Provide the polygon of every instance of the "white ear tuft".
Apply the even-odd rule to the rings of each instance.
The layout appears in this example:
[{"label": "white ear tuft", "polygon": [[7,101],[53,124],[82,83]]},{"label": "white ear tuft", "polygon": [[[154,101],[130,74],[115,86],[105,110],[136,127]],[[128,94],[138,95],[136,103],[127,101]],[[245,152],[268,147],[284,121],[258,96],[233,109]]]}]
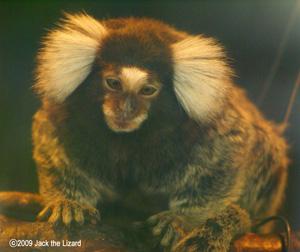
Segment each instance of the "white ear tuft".
[{"label": "white ear tuft", "polygon": [[226,57],[222,47],[216,43],[214,39],[199,36],[195,37],[189,37],[172,45],[174,65],[174,88],[177,98],[182,106],[190,117],[195,120],[202,123],[209,122],[221,111],[231,85],[230,77],[233,75],[232,70],[228,66],[225,59]]},{"label": "white ear tuft", "polygon": [[67,19],[60,25],[58,29],[51,31],[44,41],[44,46],[38,55],[37,82],[34,87],[36,88],[38,92],[49,98],[51,98],[58,103],[62,102],[84,81],[91,71],[92,65],[95,59],[101,41],[107,32],[106,28],[98,21],[91,17],[85,14],[72,15],[66,14]]}]

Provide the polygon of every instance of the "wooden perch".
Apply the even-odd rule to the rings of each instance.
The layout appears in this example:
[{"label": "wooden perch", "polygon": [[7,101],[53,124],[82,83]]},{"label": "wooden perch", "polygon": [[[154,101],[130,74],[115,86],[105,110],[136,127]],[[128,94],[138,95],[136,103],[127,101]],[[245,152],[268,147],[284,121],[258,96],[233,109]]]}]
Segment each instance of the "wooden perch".
[{"label": "wooden perch", "polygon": [[[146,233],[137,233],[131,230],[119,228],[104,221],[101,225],[87,225],[79,230],[72,230],[68,232],[62,228],[54,230],[52,224],[41,222],[27,222],[34,220],[34,216],[42,209],[42,202],[40,196],[35,194],[12,192],[0,192],[0,223],[0,251],[64,251],[81,252],[85,251],[110,252],[142,252],[151,251],[150,235]],[[284,245],[286,238],[284,234],[256,235],[258,234],[249,233],[233,242],[230,250],[230,252],[285,252]],[[300,251],[300,232],[293,232],[291,239],[291,252]],[[9,242],[13,239],[19,242],[19,246],[15,248],[11,248]]]},{"label": "wooden perch", "polygon": [[[260,235],[252,233],[248,233],[240,238],[234,241],[233,242],[231,247],[230,252],[286,252],[284,244],[286,244],[286,234],[276,234]],[[300,252],[300,231],[297,232],[292,232],[291,237],[290,252]]]},{"label": "wooden perch", "polygon": [[18,219],[28,221],[35,221],[36,215],[43,209],[43,205],[41,196],[37,194],[18,192],[12,191],[14,192],[0,192],[0,214],[10,218]]},{"label": "wooden perch", "polygon": [[96,226],[90,224],[79,230],[75,231],[67,232],[63,229],[59,230],[53,229],[52,224],[48,223],[38,222],[31,223],[27,222],[9,222],[0,224],[0,251],[16,251],[9,246],[12,239],[15,239],[13,244],[14,246],[16,241],[21,241],[18,247],[18,251],[27,251],[29,247],[34,251],[73,251],[81,251],[116,252],[128,252],[149,251],[147,247],[135,240],[136,238],[128,233],[121,232],[107,225]]}]

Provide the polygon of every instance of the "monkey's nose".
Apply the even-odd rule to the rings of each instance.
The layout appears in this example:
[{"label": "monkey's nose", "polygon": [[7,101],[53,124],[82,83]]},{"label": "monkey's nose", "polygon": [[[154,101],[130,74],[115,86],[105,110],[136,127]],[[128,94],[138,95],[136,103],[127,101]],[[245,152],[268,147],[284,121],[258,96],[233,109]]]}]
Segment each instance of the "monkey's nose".
[{"label": "monkey's nose", "polygon": [[123,121],[127,121],[131,120],[136,117],[137,113],[137,103],[135,97],[131,96],[128,96],[121,105],[120,108],[118,119]]}]

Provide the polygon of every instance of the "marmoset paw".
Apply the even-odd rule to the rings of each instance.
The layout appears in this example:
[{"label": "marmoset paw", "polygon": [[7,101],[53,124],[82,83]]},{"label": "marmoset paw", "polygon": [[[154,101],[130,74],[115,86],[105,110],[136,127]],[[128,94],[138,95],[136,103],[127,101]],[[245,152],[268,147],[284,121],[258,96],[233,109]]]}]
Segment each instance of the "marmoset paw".
[{"label": "marmoset paw", "polygon": [[99,212],[96,208],[92,207],[88,207],[84,206],[77,202],[70,200],[66,199],[62,199],[55,202],[50,203],[40,212],[37,218],[40,221],[47,221],[51,222],[55,226],[64,225],[67,227],[74,226],[81,226],[85,223],[92,222],[92,223],[100,221],[100,216]]},{"label": "marmoset paw", "polygon": [[236,237],[241,235],[250,230],[251,226],[251,222],[249,214],[246,211],[235,205],[232,205],[223,211],[214,214],[210,216],[200,225],[191,232],[189,233],[173,247],[172,252],[199,252],[197,251],[206,252],[225,252],[229,250],[231,241]]},{"label": "marmoset paw", "polygon": [[185,237],[176,244],[171,251],[174,252],[187,252],[185,251],[194,252],[199,252],[197,251],[206,252],[216,252],[214,251],[223,252],[227,252],[230,246],[231,236],[226,228],[213,220],[211,218],[205,222],[198,228],[197,228],[191,232]]},{"label": "marmoset paw", "polygon": [[184,235],[184,231],[183,227],[185,227],[186,222],[185,218],[179,216],[174,213],[168,211],[157,214],[151,217],[146,221],[146,225],[150,228],[154,237],[156,243],[166,250],[168,250],[178,242]]},{"label": "marmoset paw", "polygon": [[230,244],[230,241],[226,241],[220,237],[215,237],[210,233],[206,233],[202,231],[204,230],[196,230],[183,239],[176,244],[171,251],[174,252],[187,252],[185,251],[194,252],[199,252],[197,251],[206,252],[227,252],[229,248]]}]

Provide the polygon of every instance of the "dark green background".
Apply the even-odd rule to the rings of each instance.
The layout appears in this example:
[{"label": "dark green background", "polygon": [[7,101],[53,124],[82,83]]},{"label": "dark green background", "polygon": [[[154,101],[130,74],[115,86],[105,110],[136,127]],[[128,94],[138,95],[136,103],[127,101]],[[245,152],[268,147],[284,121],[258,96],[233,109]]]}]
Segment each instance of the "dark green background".
[{"label": "dark green background", "polygon": [[[194,34],[204,33],[217,38],[225,45],[230,55],[234,59],[233,64],[237,72],[236,83],[246,89],[250,97],[255,103],[272,64],[291,15],[298,1],[290,1],[286,0],[278,1],[186,1],[130,1],[22,1],[0,1],[0,190],[15,190],[33,192],[38,192],[37,176],[32,158],[31,129],[32,117],[38,107],[39,103],[30,88],[34,78],[35,55],[40,45],[40,39],[62,15],[62,11],[73,13],[83,10],[98,18],[104,18],[126,16],[143,16],[152,17],[173,25],[178,28]],[[268,119],[282,123],[292,90],[300,65],[300,13],[291,31],[271,88],[264,100],[261,109]],[[290,156],[292,160],[286,199],[282,213],[290,220],[292,228],[300,230],[300,173],[299,169],[300,143],[300,89],[290,117],[290,125],[285,134],[292,147]]]}]

